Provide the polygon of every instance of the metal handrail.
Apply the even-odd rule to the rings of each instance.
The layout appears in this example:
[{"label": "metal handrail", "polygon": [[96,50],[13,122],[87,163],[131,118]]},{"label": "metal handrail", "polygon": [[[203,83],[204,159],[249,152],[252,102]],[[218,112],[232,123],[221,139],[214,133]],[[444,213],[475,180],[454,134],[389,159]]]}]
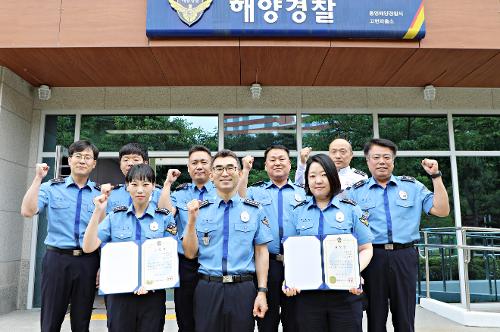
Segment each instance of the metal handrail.
[{"label": "metal handrail", "polygon": [[[474,232],[493,233],[500,232],[500,229],[496,228],[472,227],[466,226],[464,227],[428,228],[423,230],[424,240],[424,244],[417,244],[417,246],[424,248],[425,265],[426,273],[426,297],[430,299],[430,280],[429,257],[429,248],[439,248],[460,249],[464,250],[464,268],[465,300],[465,306],[467,311],[470,311],[470,292],[468,268],[468,264],[470,263],[471,251],[475,250],[480,251],[500,252],[500,246],[495,246],[491,247],[487,246],[483,246],[467,245],[467,236],[472,234],[467,234],[467,232]],[[461,232],[463,245],[437,244],[430,244],[428,241],[428,236],[431,235],[438,234],[437,230],[441,231],[444,230],[453,230]]]}]

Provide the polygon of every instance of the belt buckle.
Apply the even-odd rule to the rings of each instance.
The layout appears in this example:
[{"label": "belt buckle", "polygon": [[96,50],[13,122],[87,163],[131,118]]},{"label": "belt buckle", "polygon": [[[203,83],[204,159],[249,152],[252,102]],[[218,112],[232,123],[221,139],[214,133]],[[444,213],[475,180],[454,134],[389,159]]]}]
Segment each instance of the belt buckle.
[{"label": "belt buckle", "polygon": [[283,262],[284,260],[284,255],[280,254],[277,254],[276,256],[276,260],[280,262]]},{"label": "belt buckle", "polygon": [[75,249],[74,251],[73,249],[73,254],[71,255],[76,256],[81,256],[82,254],[82,250],[80,249]]},{"label": "belt buckle", "polygon": [[234,281],[233,276],[234,275],[224,275],[222,278],[222,282],[225,283],[232,283]]},{"label": "belt buckle", "polygon": [[389,244],[384,244],[384,249],[387,250],[394,250],[394,244],[392,243],[387,243]]}]

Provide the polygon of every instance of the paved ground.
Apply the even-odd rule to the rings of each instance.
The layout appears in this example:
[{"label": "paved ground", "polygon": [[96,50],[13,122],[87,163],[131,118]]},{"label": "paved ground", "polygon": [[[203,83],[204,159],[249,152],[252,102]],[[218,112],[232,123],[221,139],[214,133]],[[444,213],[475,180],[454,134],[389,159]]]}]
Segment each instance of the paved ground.
[{"label": "paved ground", "polygon": [[[462,332],[500,332],[499,328],[478,328],[466,327],[455,323],[428,311],[417,306],[416,321],[416,331],[429,332],[441,332],[445,331]],[[33,310],[17,311],[4,315],[0,315],[0,331],[13,332],[30,332],[39,331],[39,310]],[[106,331],[106,321],[105,310],[99,308],[94,311],[93,317],[90,328],[91,332],[102,332]],[[177,327],[173,310],[169,309],[167,313],[167,318],[164,331],[169,332],[177,331]],[[64,321],[62,332],[70,332],[69,316]],[[388,326],[388,331],[393,332],[392,326]]]}]

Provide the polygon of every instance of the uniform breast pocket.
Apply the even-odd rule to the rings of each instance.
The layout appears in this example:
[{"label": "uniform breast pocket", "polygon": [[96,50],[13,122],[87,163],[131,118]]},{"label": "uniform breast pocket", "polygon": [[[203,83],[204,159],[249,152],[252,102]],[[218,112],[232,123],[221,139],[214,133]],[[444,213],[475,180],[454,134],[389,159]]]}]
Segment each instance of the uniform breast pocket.
[{"label": "uniform breast pocket", "polygon": [[258,201],[262,206],[266,206],[271,205],[272,201],[273,200],[269,198],[265,198],[259,199],[257,197],[256,201]]},{"label": "uniform breast pocket", "polygon": [[359,202],[359,204],[360,208],[364,211],[371,211],[369,210],[375,208],[375,203],[373,201],[367,200],[366,200]]},{"label": "uniform breast pocket", "polygon": [[87,211],[89,212],[93,212],[95,208],[95,205],[93,203],[89,203],[88,205],[87,203]]},{"label": "uniform breast pocket", "polygon": [[256,223],[254,222],[249,222],[245,223],[241,222],[240,223],[236,223],[234,226],[235,232],[235,237],[237,237],[238,242],[248,244],[252,242],[255,234],[256,227]]},{"label": "uniform breast pocket", "polygon": [[130,228],[116,227],[111,229],[111,237],[116,240],[119,241],[131,241],[132,239],[132,229]]},{"label": "uniform breast pocket", "polygon": [[331,229],[324,233],[335,234],[350,234],[352,229],[352,225],[350,223],[344,222],[342,223],[336,222],[331,225],[329,225],[329,227]]},{"label": "uniform breast pocket", "polygon": [[145,237],[148,239],[154,239],[163,237],[163,235],[162,228],[159,227],[159,229],[155,231],[153,231],[149,230],[145,232]]},{"label": "uniform breast pocket", "polygon": [[296,227],[297,233],[301,235],[306,234],[312,234],[312,230],[314,223],[311,221],[299,221],[299,222]]},{"label": "uniform breast pocket", "polygon": [[50,207],[54,209],[65,209],[69,208],[70,204],[69,201],[60,199],[56,200],[55,200],[50,203]]},{"label": "uniform breast pocket", "polygon": [[196,224],[196,228],[198,240],[200,247],[201,245],[208,246],[212,242],[217,230],[217,224],[209,223],[204,222],[206,223],[202,223]]},{"label": "uniform breast pocket", "polygon": [[397,199],[396,201],[396,205],[401,206],[399,207],[410,208],[414,206],[413,201],[409,200]]}]

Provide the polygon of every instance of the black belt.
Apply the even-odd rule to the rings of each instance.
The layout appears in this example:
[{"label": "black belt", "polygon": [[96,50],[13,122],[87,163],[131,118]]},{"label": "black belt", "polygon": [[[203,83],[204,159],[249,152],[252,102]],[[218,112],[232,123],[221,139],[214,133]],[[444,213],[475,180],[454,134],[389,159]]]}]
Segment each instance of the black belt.
[{"label": "black belt", "polygon": [[411,243],[403,243],[405,244],[397,243],[379,244],[373,244],[373,247],[376,248],[381,248],[387,250],[396,250],[403,249],[411,247],[413,247],[415,243],[413,242],[409,242]]},{"label": "black belt", "polygon": [[282,254],[277,254],[269,253],[269,255],[270,259],[271,259],[275,260],[279,262],[283,262],[284,260],[284,255]]},{"label": "black belt", "polygon": [[213,276],[211,276],[203,274],[199,274],[200,279],[208,281],[227,283],[236,283],[246,281],[253,281],[253,275],[249,274],[235,275]]},{"label": "black belt", "polygon": [[46,248],[47,250],[56,252],[72,256],[79,256],[90,255],[98,252],[98,250],[95,251],[91,253],[84,253],[83,249],[79,248],[69,249],[63,249],[47,245]]}]

